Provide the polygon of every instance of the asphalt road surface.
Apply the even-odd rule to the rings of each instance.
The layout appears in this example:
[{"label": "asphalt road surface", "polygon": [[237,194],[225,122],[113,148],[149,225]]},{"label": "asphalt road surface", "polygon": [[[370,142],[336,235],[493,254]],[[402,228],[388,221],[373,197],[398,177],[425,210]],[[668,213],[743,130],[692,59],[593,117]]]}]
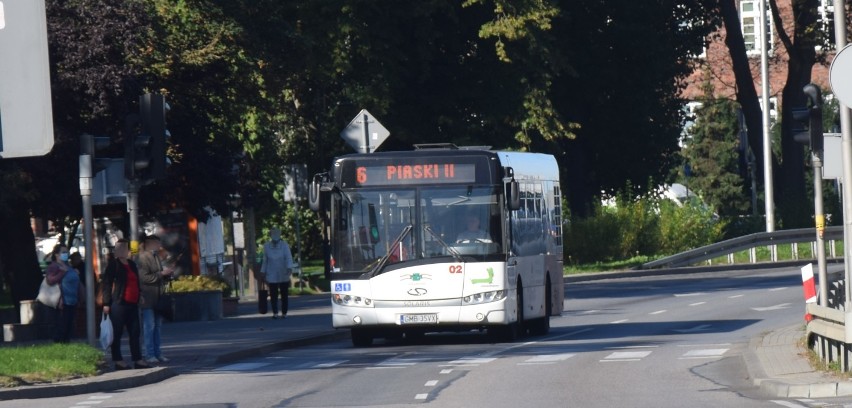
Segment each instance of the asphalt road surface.
[{"label": "asphalt road surface", "polygon": [[371,348],[353,348],[348,340],[288,350],[223,366],[205,372],[182,375],[157,384],[127,390],[50,399],[0,402],[0,407],[405,407],[415,405],[446,407],[792,407],[826,406],[825,401],[784,399],[762,395],[748,377],[742,356],[752,338],[771,330],[803,322],[804,306],[800,272],[795,268],[768,270],[736,271],[670,276],[600,280],[566,285],[566,307],[563,316],[553,319],[550,335],[529,337],[514,343],[500,343],[482,333],[428,335],[416,341],[378,342]]}]

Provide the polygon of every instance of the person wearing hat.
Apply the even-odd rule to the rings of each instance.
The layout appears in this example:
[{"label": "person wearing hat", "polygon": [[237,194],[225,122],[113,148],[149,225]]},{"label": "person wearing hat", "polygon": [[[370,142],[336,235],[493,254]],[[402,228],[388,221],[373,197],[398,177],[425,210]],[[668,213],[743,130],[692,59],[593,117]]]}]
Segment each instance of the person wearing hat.
[{"label": "person wearing hat", "polygon": [[293,264],[292,255],[288,244],[281,239],[281,232],[279,228],[274,228],[270,231],[271,241],[263,245],[263,260],[261,268],[261,275],[269,287],[270,298],[273,312],[272,316],[273,320],[278,318],[278,294],[281,293],[281,317],[285,318],[288,311],[288,294]]},{"label": "person wearing hat", "polygon": [[145,238],[143,247],[138,256],[137,260],[143,300],[141,304],[143,336],[144,341],[146,362],[150,364],[164,363],[169,360],[161,354],[161,328],[163,318],[154,309],[160,295],[164,290],[164,284],[166,280],[174,271],[170,268],[163,268],[158,254],[161,248],[160,239],[155,235],[150,235]]}]

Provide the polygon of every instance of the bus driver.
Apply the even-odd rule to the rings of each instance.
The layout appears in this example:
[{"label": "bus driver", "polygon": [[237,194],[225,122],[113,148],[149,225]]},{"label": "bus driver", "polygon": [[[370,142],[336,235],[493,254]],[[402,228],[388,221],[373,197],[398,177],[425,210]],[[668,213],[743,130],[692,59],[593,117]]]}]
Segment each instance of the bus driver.
[{"label": "bus driver", "polygon": [[470,213],[465,216],[466,224],[466,229],[457,235],[456,243],[473,243],[477,242],[484,243],[491,243],[492,241],[488,233],[480,229],[480,218],[474,213]]}]

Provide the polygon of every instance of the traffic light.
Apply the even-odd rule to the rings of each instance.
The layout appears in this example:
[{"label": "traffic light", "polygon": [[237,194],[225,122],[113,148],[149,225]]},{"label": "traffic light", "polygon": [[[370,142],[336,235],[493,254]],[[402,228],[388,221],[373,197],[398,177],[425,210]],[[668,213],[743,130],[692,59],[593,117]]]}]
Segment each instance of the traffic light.
[{"label": "traffic light", "polygon": [[812,83],[805,86],[803,90],[808,99],[808,107],[793,108],[792,113],[794,121],[793,133],[793,137],[795,141],[809,145],[812,152],[822,151],[824,138],[823,134],[822,117],[822,101],[820,89]]},{"label": "traffic light", "polygon": [[146,94],[139,97],[139,114],[132,114],[127,116],[125,124],[125,177],[130,180],[139,180],[145,182],[153,181],[164,177],[166,165],[166,140],[169,134],[166,128],[165,116],[169,108],[163,95]]}]

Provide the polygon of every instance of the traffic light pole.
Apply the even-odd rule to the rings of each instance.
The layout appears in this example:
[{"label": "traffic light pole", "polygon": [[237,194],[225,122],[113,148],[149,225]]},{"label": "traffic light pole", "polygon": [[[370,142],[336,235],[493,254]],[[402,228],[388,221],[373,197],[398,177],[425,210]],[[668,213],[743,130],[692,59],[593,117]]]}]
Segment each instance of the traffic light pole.
[{"label": "traffic light pole", "polygon": [[139,229],[138,226],[138,196],[140,184],[138,180],[127,180],[127,208],[129,216],[129,230],[130,246],[132,254],[137,254],[139,249],[138,233]]},{"label": "traffic light pole", "polygon": [[818,268],[819,290],[819,305],[828,307],[828,286],[824,236],[825,226],[825,221],[823,199],[823,189],[822,180],[823,176],[822,151],[811,151],[813,171],[814,185],[815,224],[817,233],[816,246]]},{"label": "traffic light pole", "polygon": [[94,153],[94,139],[93,135],[83,134],[81,138],[81,153],[79,159],[79,180],[84,220],[83,230],[85,247],[85,256],[84,260],[85,266],[86,316],[86,323],[87,341],[91,346],[96,346],[95,327],[95,300],[93,262],[95,256],[92,241],[93,220],[91,196],[92,192],[92,181],[93,175],[92,164]]}]

